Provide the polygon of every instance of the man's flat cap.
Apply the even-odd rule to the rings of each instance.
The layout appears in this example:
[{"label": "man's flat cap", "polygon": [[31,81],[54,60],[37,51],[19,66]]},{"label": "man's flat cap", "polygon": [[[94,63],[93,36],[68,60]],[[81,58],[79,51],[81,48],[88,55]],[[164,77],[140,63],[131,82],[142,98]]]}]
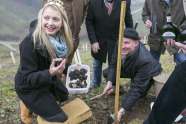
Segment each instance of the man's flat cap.
[{"label": "man's flat cap", "polygon": [[139,38],[137,31],[132,28],[128,28],[124,29],[124,37],[129,38],[135,40],[140,40],[140,36]]}]

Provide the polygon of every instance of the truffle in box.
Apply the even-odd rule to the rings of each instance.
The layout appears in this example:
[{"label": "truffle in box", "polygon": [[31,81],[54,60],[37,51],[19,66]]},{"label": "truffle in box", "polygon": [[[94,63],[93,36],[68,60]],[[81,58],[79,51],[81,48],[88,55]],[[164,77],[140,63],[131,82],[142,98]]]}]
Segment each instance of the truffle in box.
[{"label": "truffle in box", "polygon": [[70,66],[69,66],[67,74],[66,84],[67,90],[68,88],[69,93],[87,93],[90,85],[90,69],[88,65],[72,65]]}]

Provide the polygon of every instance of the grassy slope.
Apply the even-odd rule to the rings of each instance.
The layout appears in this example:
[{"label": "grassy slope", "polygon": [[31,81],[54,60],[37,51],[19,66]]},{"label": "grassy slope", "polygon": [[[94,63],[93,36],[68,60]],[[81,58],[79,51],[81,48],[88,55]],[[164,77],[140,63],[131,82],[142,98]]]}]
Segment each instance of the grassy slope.
[{"label": "grassy slope", "polygon": [[[11,58],[7,58],[9,57],[1,59],[0,64],[4,65],[3,66],[7,65],[6,69],[0,69],[0,114],[0,123],[4,123],[7,121],[5,120],[10,120],[15,121],[12,123],[16,124],[20,123],[20,115],[17,114],[19,109],[19,101],[18,97],[15,92],[14,85],[14,77],[17,70],[18,66],[12,67],[11,68],[12,64]],[[91,74],[91,81],[93,77],[93,59],[90,54],[90,49],[89,47],[88,51],[83,51],[81,47],[83,46],[82,43],[84,42],[81,42],[79,48],[80,55],[81,57],[82,63],[90,66],[91,71],[90,76]],[[171,56],[166,52],[166,54],[161,57],[161,61],[163,69],[164,69],[163,73],[169,73],[173,70],[175,65]],[[103,78],[101,87],[98,88],[89,94],[81,95],[82,94],[75,96],[85,100],[87,100],[92,97],[98,94],[102,93],[106,83],[103,83],[107,81]],[[130,123],[131,124],[140,124],[144,121],[143,120],[139,120],[139,118],[136,119],[132,121],[132,119]],[[131,80],[127,79],[120,79],[121,84],[125,84],[129,82]],[[17,64],[19,63],[19,56],[16,56],[15,55]],[[108,64],[104,64],[102,68],[106,68]],[[120,105],[121,103],[123,98],[120,98]],[[11,119],[9,115],[9,114],[11,114]],[[5,50],[6,49],[1,47],[1,48]],[[87,42],[89,46],[90,47],[89,43]]]},{"label": "grassy slope", "polygon": [[[7,0],[5,1],[0,1],[0,12],[1,10],[0,17],[0,22],[2,22],[2,25],[0,25],[0,40],[9,40],[20,41],[28,32],[29,23],[34,19],[37,17],[38,10],[33,9],[35,8],[39,8],[40,4],[36,7],[26,6],[24,3],[16,1],[17,0]],[[133,15],[134,23],[136,20],[140,22],[139,23],[137,30],[138,32],[140,28],[141,29],[144,29],[144,25],[141,19],[141,12],[139,12]],[[81,36],[80,36],[82,40],[87,39],[86,27],[83,23],[81,34]],[[144,4],[142,4],[144,0],[139,0],[137,1],[133,1],[136,3],[141,5],[141,6],[131,6],[132,10],[141,7]],[[142,32],[141,34],[140,32],[140,36],[143,36]],[[38,0],[34,0],[36,1]],[[145,31],[147,30],[143,30]],[[148,32],[144,32],[146,33]]]},{"label": "grassy slope", "polygon": [[[34,19],[38,17],[37,16],[38,10],[35,10],[34,7],[28,6],[27,7],[24,3],[15,1],[16,0],[1,0],[0,3],[0,23],[1,21],[0,30],[0,40],[19,40],[25,36],[28,32],[29,23]],[[40,6],[39,4],[38,6]]]},{"label": "grassy slope", "polygon": [[[0,101],[0,123],[2,123],[6,121],[6,117],[7,117],[6,113],[11,112],[12,114],[11,119],[8,120],[14,120],[15,123],[21,122],[20,121],[19,115],[14,115],[18,112],[14,112],[18,109],[19,101],[17,98],[17,95],[15,94],[14,87],[14,81],[13,79],[17,69],[17,67],[13,67],[13,68],[4,69],[0,69],[0,81],[1,79],[0,86],[0,96],[1,94]],[[164,69],[163,73],[169,73],[173,70],[175,65],[173,61],[173,57],[171,56],[166,52],[166,54],[162,56],[160,61],[162,64],[162,68]],[[80,51],[80,53],[83,64],[86,64],[90,66],[91,72],[91,80],[93,76],[92,69],[93,59],[90,54],[90,49],[86,52],[81,49],[79,49]],[[134,23],[137,19],[139,22],[139,24],[137,30],[141,36],[147,35],[149,31],[145,29],[144,25],[141,19],[141,12],[140,12],[133,15]],[[102,92],[103,89],[105,84],[104,84],[89,95],[84,95],[86,96],[80,95],[79,94],[80,99],[82,96],[84,99],[88,99],[93,96]],[[133,120],[130,124],[138,124],[143,122],[143,120],[135,119],[137,120]],[[6,62],[6,65],[8,60],[4,59],[3,59],[0,62],[1,64],[5,65]],[[120,81],[123,83],[126,83],[130,80],[126,79],[121,79]],[[3,50],[5,51],[7,49],[0,46],[0,51]],[[26,22],[20,20],[18,20],[23,24]],[[17,55],[16,59],[19,63],[19,58]],[[102,68],[107,68],[107,64],[102,65],[105,66]],[[2,7],[1,1],[0,4],[0,11]],[[140,7],[135,6],[135,10],[136,9]],[[11,60],[9,57],[9,61],[11,64]],[[11,16],[14,17],[15,19],[18,17]],[[79,45],[82,46],[82,43]],[[0,28],[1,30],[1,26],[0,24]],[[105,82],[104,78],[103,81],[104,82]],[[26,13],[25,16],[26,18]],[[0,20],[1,22],[1,17]],[[1,34],[2,30],[0,33]]]}]

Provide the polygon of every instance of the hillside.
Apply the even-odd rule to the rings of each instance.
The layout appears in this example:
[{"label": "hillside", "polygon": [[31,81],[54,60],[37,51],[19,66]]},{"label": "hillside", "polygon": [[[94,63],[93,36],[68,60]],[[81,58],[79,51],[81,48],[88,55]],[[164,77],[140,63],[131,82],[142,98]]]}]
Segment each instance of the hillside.
[{"label": "hillside", "polygon": [[[0,42],[1,40],[6,41],[20,41],[28,34],[28,30],[30,22],[38,17],[37,16],[37,15],[41,5],[41,0],[0,0],[0,23],[1,21],[0,30]],[[139,22],[137,30],[138,31],[140,36],[142,37],[147,34],[148,34],[148,30],[144,27],[144,23],[142,22],[141,15],[141,10],[133,15],[133,19],[134,23],[137,21]],[[144,0],[133,0],[131,6],[132,13],[135,10],[142,8],[144,3]],[[80,37],[81,41],[87,41],[88,39],[85,23],[84,25],[84,22],[81,28]]]},{"label": "hillside", "polygon": [[1,0],[0,3],[0,23],[1,21],[0,30],[0,40],[8,40],[18,41],[25,36],[28,32],[29,23],[34,19],[37,18],[37,14],[39,10],[41,5],[40,0]]}]

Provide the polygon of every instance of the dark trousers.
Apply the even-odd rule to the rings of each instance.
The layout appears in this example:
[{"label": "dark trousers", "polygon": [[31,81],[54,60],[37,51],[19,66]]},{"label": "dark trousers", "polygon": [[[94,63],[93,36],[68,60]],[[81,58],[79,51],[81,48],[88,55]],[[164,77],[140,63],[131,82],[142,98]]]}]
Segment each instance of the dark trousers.
[{"label": "dark trousers", "polygon": [[155,102],[151,112],[150,114],[143,124],[172,124],[178,115],[183,111],[186,106],[186,60],[179,65],[177,66],[171,75],[162,89],[159,94]]},{"label": "dark trousers", "polygon": [[41,116],[43,119],[49,122],[61,122],[61,123],[65,122],[68,118],[66,114],[65,114],[63,110],[61,112],[55,115],[47,117]]}]

